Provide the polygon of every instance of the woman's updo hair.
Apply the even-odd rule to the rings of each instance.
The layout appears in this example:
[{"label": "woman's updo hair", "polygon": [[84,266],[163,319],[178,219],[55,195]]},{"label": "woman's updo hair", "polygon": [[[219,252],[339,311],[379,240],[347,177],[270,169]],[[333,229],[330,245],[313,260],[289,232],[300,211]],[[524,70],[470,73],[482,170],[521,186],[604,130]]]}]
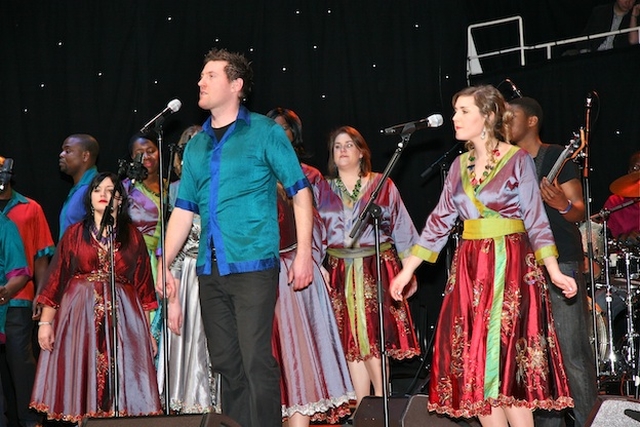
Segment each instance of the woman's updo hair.
[{"label": "woman's updo hair", "polygon": [[[509,143],[510,132],[510,128],[513,118],[513,113],[508,109],[506,101],[500,91],[494,87],[489,85],[467,87],[456,93],[452,99],[452,105],[454,105],[459,97],[464,96],[472,96],[476,105],[479,109],[480,113],[485,117],[485,130],[487,133],[487,142],[493,139]],[[469,148],[470,143],[467,143],[467,148]],[[494,113],[493,117],[490,113]]]}]

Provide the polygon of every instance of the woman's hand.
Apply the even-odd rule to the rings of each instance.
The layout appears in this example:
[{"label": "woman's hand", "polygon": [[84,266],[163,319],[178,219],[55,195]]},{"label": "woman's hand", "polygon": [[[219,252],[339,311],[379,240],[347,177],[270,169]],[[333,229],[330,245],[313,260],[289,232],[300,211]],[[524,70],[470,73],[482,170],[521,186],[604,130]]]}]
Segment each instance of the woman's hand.
[{"label": "woman's hand", "polygon": [[561,289],[566,298],[570,298],[574,297],[577,293],[577,285],[574,278],[565,275],[561,273],[556,273],[550,276],[552,282]]},{"label": "woman's hand", "polygon": [[[413,275],[413,271],[403,268],[392,280],[389,287],[389,291],[391,294],[391,298],[397,301],[402,301],[404,297],[405,288],[412,280],[415,281],[415,276]],[[414,288],[411,293],[415,292]],[[410,292],[412,287],[410,287],[409,290]],[[416,290],[417,288],[417,282],[416,284]]]},{"label": "woman's hand", "polygon": [[154,357],[155,358],[158,353],[158,345],[154,336],[152,335],[154,334],[150,334],[150,338],[152,349],[152,357]]},{"label": "woman's hand", "polygon": [[168,326],[171,331],[177,335],[181,335],[181,330],[183,322],[183,317],[182,308],[179,299],[176,297],[169,299],[168,304]]},{"label": "woman's hand", "polygon": [[38,329],[38,342],[42,350],[48,351],[52,351],[55,339],[54,334],[53,325],[45,323],[40,325]]}]

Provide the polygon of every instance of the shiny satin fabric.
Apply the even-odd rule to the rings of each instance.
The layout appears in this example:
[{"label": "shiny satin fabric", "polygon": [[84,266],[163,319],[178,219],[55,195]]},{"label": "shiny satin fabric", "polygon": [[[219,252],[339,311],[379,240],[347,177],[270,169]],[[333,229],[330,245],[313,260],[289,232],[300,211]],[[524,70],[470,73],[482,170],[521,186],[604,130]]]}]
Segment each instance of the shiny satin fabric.
[{"label": "shiny satin fabric", "polygon": [[[53,351],[42,351],[38,363],[35,383],[30,406],[47,414],[49,419],[77,422],[85,416],[98,417],[114,416],[110,387],[111,323],[104,313],[111,308],[108,253],[94,241],[87,243],[82,238],[82,223],[78,223],[67,230],[51,262],[47,281],[37,301],[58,309],[54,321],[55,342]],[[118,347],[119,415],[149,415],[161,413],[155,370],[152,359],[151,337],[145,311],[157,307],[147,252],[142,236],[131,226],[131,241],[126,248],[118,247],[116,251],[116,282]]]},{"label": "shiny satin fabric", "polygon": [[[216,405],[216,381],[211,369],[207,343],[202,321],[199,293],[199,283],[196,271],[197,255],[200,232],[200,217],[196,215],[193,222],[188,238],[171,267],[172,274],[179,282],[179,297],[183,315],[183,327],[180,335],[169,332],[169,385],[170,411],[178,413],[198,413],[213,412]],[[165,371],[164,358],[160,357],[158,363],[158,386],[162,400],[164,396],[164,387]],[[158,352],[162,354],[163,348]]]},{"label": "shiny satin fabric", "polygon": [[[344,258],[329,255],[324,267],[329,271],[331,284],[330,295],[342,343],[348,361],[362,361],[374,357],[381,357],[378,310],[376,263],[375,255],[362,258]],[[420,350],[407,301],[398,302],[392,299],[388,291],[390,280],[400,271],[401,265],[394,247],[381,253],[384,321],[387,356],[400,360],[420,355]]]},{"label": "shiny satin fabric", "polygon": [[[328,255],[325,265],[330,274],[330,296],[346,357],[348,361],[365,360],[371,357],[380,357],[375,256],[348,255],[344,257]],[[393,249],[382,251],[382,280],[384,292],[384,318],[387,343],[386,347],[390,357],[398,359],[410,358],[421,353],[412,322],[411,315],[406,301],[399,303],[392,300],[387,292],[390,280],[400,269],[400,261],[396,252],[406,255],[419,237],[395,184],[388,177],[380,188],[376,203],[381,208],[380,229],[380,241],[386,248],[393,244]],[[381,174],[371,173],[367,182],[363,187],[357,201],[352,201],[332,179],[318,184],[318,210],[327,231],[327,247],[333,253],[348,249],[349,235],[362,210],[382,178]],[[367,223],[354,247],[363,249],[374,248],[375,234],[372,224]]]},{"label": "shiny satin fabric", "polygon": [[325,283],[320,271],[318,264],[314,263],[314,279],[310,286],[300,291],[295,291],[287,282],[287,275],[295,256],[295,250],[281,255],[281,263],[278,298],[274,326],[274,354],[281,368],[282,412],[284,420],[297,412],[310,417],[314,421],[324,421],[330,423],[336,423],[350,412],[349,401],[355,397],[338,331]]},{"label": "shiny satin fabric", "polygon": [[[458,218],[474,226],[461,242],[455,254],[441,310],[436,333],[429,399],[429,409],[456,417],[469,417],[489,414],[492,406],[515,406],[531,408],[558,409],[573,406],[549,306],[547,284],[538,263],[546,256],[557,254],[553,237],[539,192],[533,161],[524,150],[513,147],[498,162],[485,181],[475,190],[471,184],[467,168],[469,153],[462,154],[452,165],[439,202],[427,221],[418,243],[411,252],[432,262],[448,240],[449,232]],[[514,227],[508,232],[493,232],[504,222]],[[489,227],[482,226],[481,221],[488,221]],[[524,233],[517,222],[524,224]]]},{"label": "shiny satin fabric", "polygon": [[[429,409],[456,417],[470,417],[489,414],[491,405],[513,405],[531,408],[560,409],[573,405],[548,302],[548,292],[542,270],[538,266],[525,234],[512,234],[504,238],[506,254],[504,289],[501,297],[502,303],[498,311],[499,327],[498,344],[489,344],[489,326],[496,296],[494,291],[495,239],[464,240],[455,255],[450,278],[446,289],[436,334],[429,395]],[[498,381],[494,384],[486,384],[485,379],[492,377],[489,368],[497,370]],[[498,350],[497,363],[487,363],[487,354],[492,350]],[[468,266],[463,269],[457,267],[462,265]]]},{"label": "shiny satin fabric", "polygon": [[[278,212],[281,240],[278,298],[276,303],[272,344],[274,356],[278,362],[281,372],[281,396],[283,421],[296,413],[307,416],[313,421],[336,423],[350,413],[349,402],[355,396],[326,285],[320,269],[326,237],[324,227],[318,214],[314,209],[314,220],[312,245],[313,267],[313,282],[306,288],[296,292],[288,282],[288,273],[295,258],[295,226],[292,207],[284,192],[278,192]],[[307,177],[317,170],[303,165]]]}]

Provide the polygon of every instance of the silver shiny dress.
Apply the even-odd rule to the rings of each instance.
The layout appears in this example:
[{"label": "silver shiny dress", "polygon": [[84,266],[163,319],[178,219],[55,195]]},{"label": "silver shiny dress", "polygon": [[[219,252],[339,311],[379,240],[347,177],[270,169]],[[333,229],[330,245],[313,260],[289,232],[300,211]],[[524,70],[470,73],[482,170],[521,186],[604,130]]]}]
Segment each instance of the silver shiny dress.
[{"label": "silver shiny dress", "polygon": [[[200,222],[200,217],[196,215],[186,242],[176,258],[170,268],[173,275],[180,282],[179,295],[183,316],[183,327],[181,335],[169,334],[169,385],[170,411],[178,413],[195,413],[214,412],[216,404],[215,379],[210,368],[207,344],[202,322],[199,295],[199,282],[196,273],[196,265],[201,227]],[[161,394],[161,400],[164,400],[164,386],[165,370],[163,357],[159,357],[158,367],[158,387]],[[170,194],[177,194],[178,182],[171,183]],[[162,355],[163,348],[159,348],[159,354]]]}]

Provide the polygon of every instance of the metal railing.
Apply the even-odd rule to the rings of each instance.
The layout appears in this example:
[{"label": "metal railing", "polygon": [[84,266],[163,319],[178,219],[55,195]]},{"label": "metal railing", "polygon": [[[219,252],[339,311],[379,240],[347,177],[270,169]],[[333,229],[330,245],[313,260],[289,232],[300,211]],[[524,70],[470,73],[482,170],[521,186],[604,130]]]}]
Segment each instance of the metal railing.
[{"label": "metal railing", "polygon": [[[613,35],[623,34],[637,31],[640,39],[640,26],[619,30],[605,32],[549,42],[528,46],[524,44],[523,23],[522,17],[518,16],[506,18],[474,24],[468,26],[467,33],[467,42],[468,46],[466,67],[467,73],[467,83],[470,84],[470,76],[484,73],[480,63],[480,59],[499,56],[516,52],[520,53],[519,58],[521,67],[526,65],[526,52],[546,50],[546,59],[552,59],[552,48],[587,41],[603,38]],[[473,35],[474,30],[475,30],[512,23],[516,24],[518,45],[502,48],[479,54],[477,52]]]}]

